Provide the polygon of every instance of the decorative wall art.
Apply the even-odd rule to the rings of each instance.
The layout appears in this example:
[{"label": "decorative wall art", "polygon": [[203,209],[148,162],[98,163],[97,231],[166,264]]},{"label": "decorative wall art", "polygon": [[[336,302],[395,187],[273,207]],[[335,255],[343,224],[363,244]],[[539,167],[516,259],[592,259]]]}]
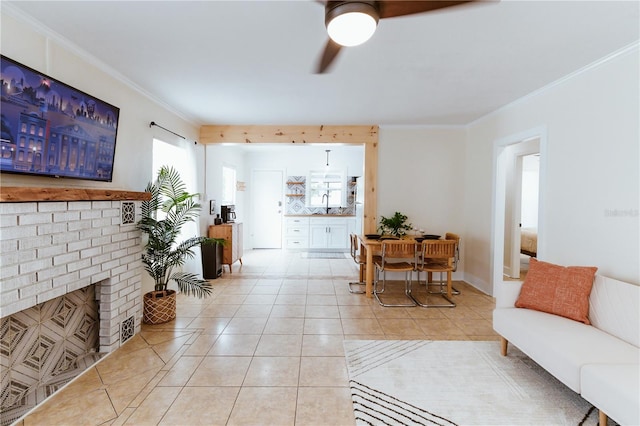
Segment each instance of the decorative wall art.
[{"label": "decorative wall art", "polygon": [[17,173],[106,181],[112,181],[114,158],[119,115],[119,108],[6,57],[0,55],[1,115],[0,154],[0,172]]}]

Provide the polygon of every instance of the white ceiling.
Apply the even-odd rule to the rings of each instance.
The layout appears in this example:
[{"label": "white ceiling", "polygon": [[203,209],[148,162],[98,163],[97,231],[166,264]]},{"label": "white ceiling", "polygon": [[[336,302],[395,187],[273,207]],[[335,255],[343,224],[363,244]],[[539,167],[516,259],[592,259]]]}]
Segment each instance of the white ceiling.
[{"label": "white ceiling", "polygon": [[381,20],[373,39],[361,46],[343,49],[329,74],[318,75],[312,72],[326,40],[323,6],[318,1],[296,1],[2,1],[3,13],[7,10],[36,21],[63,37],[133,84],[196,124],[321,124],[454,125],[467,124],[639,40],[640,1],[506,1],[455,7],[425,14]]}]

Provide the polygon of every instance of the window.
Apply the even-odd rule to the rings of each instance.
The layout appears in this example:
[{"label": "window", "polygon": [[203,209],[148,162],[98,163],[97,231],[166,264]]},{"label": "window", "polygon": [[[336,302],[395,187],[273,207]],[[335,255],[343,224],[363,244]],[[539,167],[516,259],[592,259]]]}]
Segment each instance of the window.
[{"label": "window", "polygon": [[[184,172],[188,164],[185,150],[177,146],[158,139],[153,139],[152,171],[151,182],[156,180],[158,172],[162,166],[173,166],[180,174],[183,181],[187,186],[188,189],[190,187],[188,179]],[[157,219],[163,219],[164,214],[159,214]]]},{"label": "window", "polygon": [[185,151],[181,148],[158,139],[153,139],[153,149],[152,172],[151,180],[155,180],[157,176],[157,172],[163,165],[172,166],[178,170],[182,170],[187,164],[186,155]]},{"label": "window", "polygon": [[236,202],[236,169],[233,167],[224,165],[222,168],[222,205],[234,205]]},{"label": "window", "polygon": [[327,195],[329,207],[340,207],[346,205],[345,173],[342,171],[310,171],[307,180],[307,196],[306,198],[308,207],[327,207]]}]

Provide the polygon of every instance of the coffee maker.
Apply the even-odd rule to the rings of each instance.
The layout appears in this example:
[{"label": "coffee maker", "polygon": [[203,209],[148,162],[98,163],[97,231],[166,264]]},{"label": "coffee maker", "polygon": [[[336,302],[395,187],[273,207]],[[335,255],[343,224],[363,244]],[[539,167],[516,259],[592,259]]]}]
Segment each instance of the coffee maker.
[{"label": "coffee maker", "polygon": [[223,223],[231,223],[235,222],[236,216],[235,209],[235,205],[222,205],[221,208],[221,214]]}]

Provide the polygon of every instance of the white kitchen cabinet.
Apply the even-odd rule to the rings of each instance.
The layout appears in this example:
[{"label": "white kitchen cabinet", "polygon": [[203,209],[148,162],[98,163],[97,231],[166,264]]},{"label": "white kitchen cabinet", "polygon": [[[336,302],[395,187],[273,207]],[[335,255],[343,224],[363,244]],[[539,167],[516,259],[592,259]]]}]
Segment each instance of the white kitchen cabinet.
[{"label": "white kitchen cabinet", "polygon": [[345,220],[342,224],[333,224],[329,226],[327,236],[327,248],[334,248],[338,249],[349,248],[348,242],[349,242],[348,234],[348,230],[347,225]]},{"label": "white kitchen cabinet", "polygon": [[338,217],[334,218],[328,217],[319,218],[311,217],[309,227],[309,248],[316,249],[330,248],[333,249],[342,249],[349,248],[349,235],[347,219]]},{"label": "white kitchen cabinet", "polygon": [[308,248],[309,242],[309,217],[285,217],[284,236],[284,247],[288,249],[304,249]]},{"label": "white kitchen cabinet", "polygon": [[283,246],[288,249],[348,249],[350,244],[349,239],[349,234],[353,229],[355,225],[355,219],[346,217],[316,216],[310,217],[298,216],[300,217],[285,217],[284,223],[283,242]]}]

